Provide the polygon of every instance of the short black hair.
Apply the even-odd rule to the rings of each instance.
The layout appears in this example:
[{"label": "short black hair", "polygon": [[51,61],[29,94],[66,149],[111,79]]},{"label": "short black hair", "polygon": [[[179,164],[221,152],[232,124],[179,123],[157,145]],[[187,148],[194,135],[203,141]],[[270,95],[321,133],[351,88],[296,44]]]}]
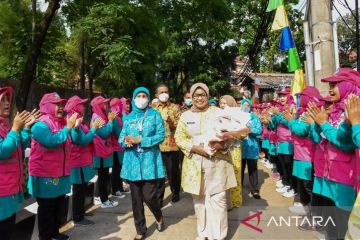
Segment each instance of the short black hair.
[{"label": "short black hair", "polygon": [[156,92],[158,89],[158,88],[163,87],[170,88],[164,83],[159,83],[156,88]]}]

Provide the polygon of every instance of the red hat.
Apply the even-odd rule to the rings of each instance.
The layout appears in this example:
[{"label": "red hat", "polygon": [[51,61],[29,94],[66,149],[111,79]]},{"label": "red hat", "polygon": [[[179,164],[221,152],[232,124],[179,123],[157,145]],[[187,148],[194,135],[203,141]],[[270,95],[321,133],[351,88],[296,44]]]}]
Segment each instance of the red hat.
[{"label": "red hat", "polygon": [[75,95],[76,96],[71,97],[67,102],[65,108],[64,106],[64,111],[67,112],[71,111],[74,107],[80,104],[83,104],[87,102],[88,101],[87,97],[86,99],[83,99]]},{"label": "red hat", "polygon": [[311,86],[307,86],[305,89],[304,88],[300,94],[301,95],[306,95],[306,96],[320,99],[321,97],[319,90],[315,87]]},{"label": "red hat", "polygon": [[289,95],[291,93],[291,89],[288,87],[286,87],[282,89],[278,92],[278,94],[283,95]]},{"label": "red hat", "polygon": [[60,98],[60,96],[55,92],[50,93],[44,94],[44,95],[41,100],[39,105],[41,106],[42,105],[49,103],[57,104],[58,103],[66,103],[67,101],[67,99],[64,99]]},{"label": "red hat", "polygon": [[360,87],[360,73],[350,68],[340,68],[338,72],[331,76],[321,79],[322,82],[329,82],[336,83],[344,81],[349,82]]},{"label": "red hat", "polygon": [[11,101],[14,90],[12,87],[2,87],[4,88],[0,88],[0,96],[5,95],[3,94],[8,94],[9,96],[9,101]]}]

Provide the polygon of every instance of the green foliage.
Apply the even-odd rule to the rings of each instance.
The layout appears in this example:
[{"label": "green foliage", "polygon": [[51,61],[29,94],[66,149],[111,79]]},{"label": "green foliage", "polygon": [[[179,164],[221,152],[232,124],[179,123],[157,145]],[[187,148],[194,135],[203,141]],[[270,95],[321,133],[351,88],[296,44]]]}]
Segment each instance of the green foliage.
[{"label": "green foliage", "polygon": [[1,1],[0,4],[0,71],[0,77],[18,79],[20,76],[25,63],[25,58],[27,49],[31,41],[31,21],[27,21],[32,18],[27,6],[30,1]]},{"label": "green foliage", "polygon": [[[144,0],[127,1],[121,0],[63,0],[61,10],[52,23],[41,54],[37,68],[36,81],[52,85],[74,87],[79,76],[80,62],[80,46],[84,46],[84,66],[86,79],[93,81],[97,88],[107,94],[129,96],[134,88],[141,85],[154,89],[158,82],[162,82],[169,85],[173,97],[182,98],[182,92],[189,88],[193,82],[201,81],[207,83],[214,97],[229,92],[229,82],[230,68],[236,55],[246,56],[255,43],[259,24],[264,17],[263,10],[269,0],[160,0],[156,1]],[[31,0],[0,1],[0,77],[17,79],[21,74],[27,52],[31,43]],[[286,71],[285,56],[276,49],[279,42],[279,32],[274,32],[266,39],[260,41],[261,49],[253,65],[258,67],[257,71]],[[287,5],[288,12],[294,37],[301,57],[304,58],[301,21],[301,13]],[[38,10],[37,15],[38,21],[44,14]],[[297,4],[297,0],[286,2]],[[260,29],[260,31],[269,31],[269,29]]]},{"label": "green foliage", "polygon": [[[339,48],[340,65],[344,67],[353,67],[353,65],[355,65],[356,60],[351,61],[349,58],[349,55],[351,51],[356,51],[356,34],[355,30],[356,28],[356,24],[354,16],[349,13],[344,16],[343,17],[346,23],[345,25],[344,21],[339,17],[337,20],[337,29]],[[355,16],[355,12],[353,12],[354,14]]]}]

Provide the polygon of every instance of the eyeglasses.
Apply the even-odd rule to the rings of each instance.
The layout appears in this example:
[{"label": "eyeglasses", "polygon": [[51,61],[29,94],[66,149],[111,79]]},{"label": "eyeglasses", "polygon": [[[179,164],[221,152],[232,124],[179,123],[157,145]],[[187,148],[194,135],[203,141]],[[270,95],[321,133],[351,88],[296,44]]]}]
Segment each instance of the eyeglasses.
[{"label": "eyeglasses", "polygon": [[207,95],[205,94],[201,94],[197,95],[199,94],[195,94],[193,95],[193,99],[195,99],[196,100],[202,98],[203,99],[207,98]]}]

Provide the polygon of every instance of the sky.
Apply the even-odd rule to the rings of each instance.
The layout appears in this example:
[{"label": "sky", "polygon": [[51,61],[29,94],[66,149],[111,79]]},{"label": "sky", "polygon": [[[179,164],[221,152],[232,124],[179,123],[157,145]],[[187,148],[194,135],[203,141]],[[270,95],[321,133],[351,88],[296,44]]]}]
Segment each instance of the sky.
[{"label": "sky", "polygon": [[[340,14],[343,16],[349,13],[350,13],[349,9],[348,9],[342,5],[345,5],[345,0],[333,0],[334,2],[335,7],[339,10]],[[351,8],[352,9],[354,10],[355,8],[355,1],[358,1],[356,0],[347,0],[347,2]],[[334,8],[333,10],[333,20],[336,21],[340,16],[336,10]],[[300,0],[299,3],[294,7],[298,8],[302,7],[307,0]],[[303,8],[303,12],[305,12],[306,8]]]}]

